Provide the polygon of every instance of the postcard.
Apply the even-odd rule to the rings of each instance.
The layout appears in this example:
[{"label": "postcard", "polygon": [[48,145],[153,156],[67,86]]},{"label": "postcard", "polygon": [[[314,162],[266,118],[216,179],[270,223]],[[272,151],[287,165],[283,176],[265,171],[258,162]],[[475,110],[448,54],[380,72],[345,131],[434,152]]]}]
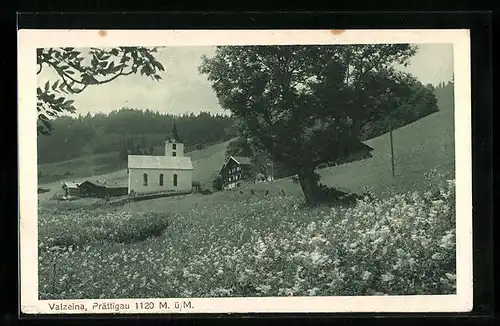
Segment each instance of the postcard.
[{"label": "postcard", "polygon": [[472,201],[470,45],[469,30],[22,30],[18,31],[18,84],[20,264],[21,312],[28,314],[236,313],[375,312],[463,312],[472,310]]}]

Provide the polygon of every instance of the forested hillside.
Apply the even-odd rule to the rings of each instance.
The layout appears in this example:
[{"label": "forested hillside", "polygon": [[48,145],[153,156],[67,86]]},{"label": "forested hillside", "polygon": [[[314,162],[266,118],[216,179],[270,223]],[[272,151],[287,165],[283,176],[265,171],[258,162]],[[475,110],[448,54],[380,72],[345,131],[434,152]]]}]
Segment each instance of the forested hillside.
[{"label": "forested hillside", "polygon": [[169,136],[175,121],[179,134],[186,146],[186,151],[202,147],[208,144],[225,141],[235,136],[236,132],[233,119],[229,116],[215,115],[205,112],[196,115],[194,114],[177,116],[155,112],[149,110],[143,111],[135,109],[126,108],[107,114],[86,115],[75,118],[66,116],[59,117],[52,122],[53,128],[52,134],[48,136],[40,135],[38,139],[38,164],[62,161],[89,155],[112,152],[149,154],[153,152],[155,147],[162,145],[164,140]]}]

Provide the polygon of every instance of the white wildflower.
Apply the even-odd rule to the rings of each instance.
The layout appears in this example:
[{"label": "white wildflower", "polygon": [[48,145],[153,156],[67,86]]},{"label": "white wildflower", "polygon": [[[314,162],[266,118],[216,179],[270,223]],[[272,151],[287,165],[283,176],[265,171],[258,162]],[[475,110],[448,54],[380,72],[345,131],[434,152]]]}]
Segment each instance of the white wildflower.
[{"label": "white wildflower", "polygon": [[394,275],[389,272],[384,274],[381,277],[384,282],[388,282],[394,279]]},{"label": "white wildflower", "polygon": [[442,255],[439,253],[435,253],[430,257],[434,260],[438,260],[442,259]]}]

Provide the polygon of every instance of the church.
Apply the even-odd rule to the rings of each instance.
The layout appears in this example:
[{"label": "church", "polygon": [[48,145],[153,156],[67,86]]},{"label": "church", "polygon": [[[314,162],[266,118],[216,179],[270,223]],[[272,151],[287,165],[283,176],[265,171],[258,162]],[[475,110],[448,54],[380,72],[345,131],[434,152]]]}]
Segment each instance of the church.
[{"label": "church", "polygon": [[190,191],[192,188],[192,180],[193,166],[190,157],[184,156],[184,146],[179,137],[174,123],[172,135],[165,143],[165,156],[137,155],[128,155],[128,193],[137,193],[139,194],[168,191],[179,192]]}]

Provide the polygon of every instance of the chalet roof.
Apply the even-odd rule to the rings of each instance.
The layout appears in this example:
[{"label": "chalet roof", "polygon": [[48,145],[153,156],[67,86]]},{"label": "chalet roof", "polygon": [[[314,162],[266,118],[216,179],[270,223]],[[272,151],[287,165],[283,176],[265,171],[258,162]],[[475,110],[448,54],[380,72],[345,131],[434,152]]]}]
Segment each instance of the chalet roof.
[{"label": "chalet roof", "polygon": [[189,170],[193,170],[193,166],[190,157],[182,156],[158,156],[136,155],[128,155],[128,168],[158,169]]},{"label": "chalet roof", "polygon": [[243,165],[251,165],[251,159],[248,157],[233,156],[229,157],[231,158],[237,162],[238,164]]}]

